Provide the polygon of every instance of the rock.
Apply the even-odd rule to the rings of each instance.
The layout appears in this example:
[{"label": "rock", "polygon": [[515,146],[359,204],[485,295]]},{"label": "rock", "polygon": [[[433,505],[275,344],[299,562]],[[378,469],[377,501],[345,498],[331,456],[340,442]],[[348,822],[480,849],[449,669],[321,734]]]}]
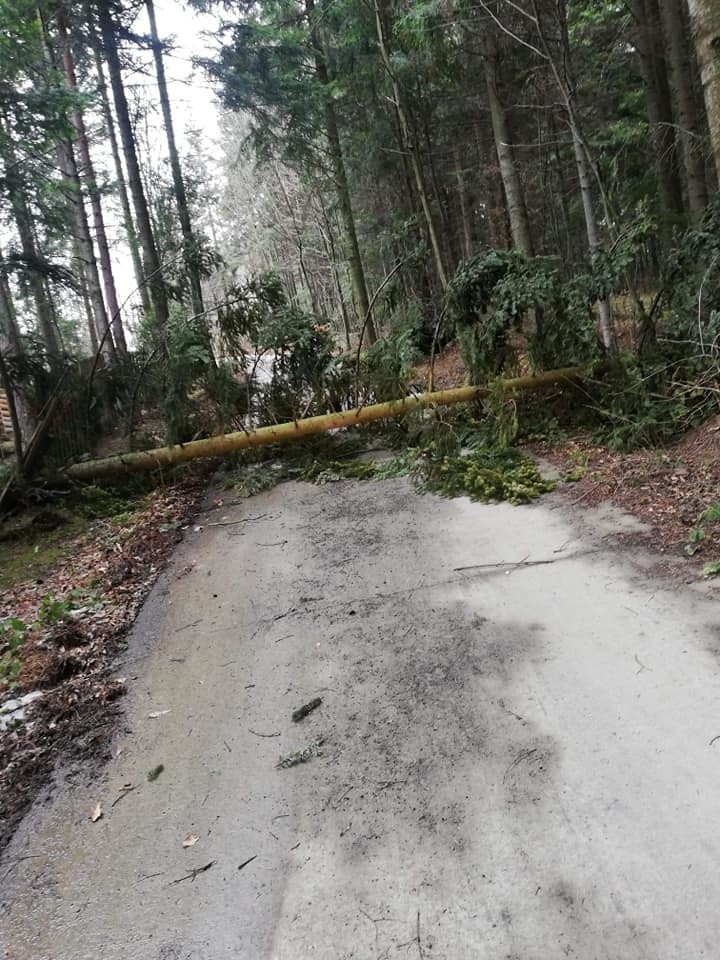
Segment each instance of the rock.
[{"label": "rock", "polygon": [[4,732],[18,723],[25,722],[26,718],[26,712],[25,708],[34,701],[43,696],[42,691],[33,691],[21,697],[8,700],[0,706],[0,733]]}]

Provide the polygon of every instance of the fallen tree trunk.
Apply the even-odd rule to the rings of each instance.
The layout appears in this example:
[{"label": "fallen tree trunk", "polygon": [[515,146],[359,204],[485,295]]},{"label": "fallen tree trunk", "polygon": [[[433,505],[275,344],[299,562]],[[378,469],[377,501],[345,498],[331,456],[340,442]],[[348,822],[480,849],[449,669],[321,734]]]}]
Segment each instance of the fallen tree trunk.
[{"label": "fallen tree trunk", "polygon": [[[176,445],[73,464],[64,471],[63,476],[71,480],[86,481],[121,474],[168,467],[197,458],[217,457],[249,447],[274,444],[336,429],[345,428],[378,420],[398,417],[413,410],[433,406],[443,406],[467,402],[488,394],[492,388],[485,386],[467,386],[417,395],[402,399],[260,428],[217,436]],[[584,373],[584,368],[574,367],[544,372],[536,375],[497,381],[500,388],[506,391],[531,390],[576,379]]]}]

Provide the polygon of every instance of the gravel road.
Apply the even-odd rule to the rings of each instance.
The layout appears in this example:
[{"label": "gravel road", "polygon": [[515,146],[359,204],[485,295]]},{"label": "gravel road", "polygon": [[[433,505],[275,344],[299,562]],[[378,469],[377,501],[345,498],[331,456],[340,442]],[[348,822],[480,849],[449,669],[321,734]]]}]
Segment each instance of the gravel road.
[{"label": "gravel road", "polygon": [[[128,678],[127,716],[111,762],[96,775],[64,774],[50,801],[35,804],[0,863],[0,942],[6,960],[416,960],[692,960],[719,956],[720,672],[717,602],[695,589],[655,579],[647,557],[616,539],[631,522],[607,510],[573,514],[553,496],[532,507],[486,506],[417,495],[402,480],[284,485],[243,503],[208,510],[189,533],[142,611],[117,674]],[[290,719],[294,710],[317,696],[323,703],[298,724]],[[284,769],[277,760],[305,749],[307,762]],[[88,815],[100,801],[104,816],[93,823]]]}]

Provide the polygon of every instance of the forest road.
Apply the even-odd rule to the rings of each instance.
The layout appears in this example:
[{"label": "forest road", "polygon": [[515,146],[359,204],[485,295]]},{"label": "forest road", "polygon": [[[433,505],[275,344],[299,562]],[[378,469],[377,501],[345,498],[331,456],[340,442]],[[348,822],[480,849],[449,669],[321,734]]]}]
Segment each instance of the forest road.
[{"label": "forest road", "polygon": [[[128,677],[127,718],[112,761],[94,778],[69,778],[26,818],[0,865],[0,941],[6,960],[493,960],[686,960],[720,955],[720,679],[717,605],[699,591],[652,578],[643,554],[620,546],[613,534],[631,522],[604,510],[574,515],[554,496],[530,507],[486,506],[416,495],[404,478],[382,482],[284,485],[250,500],[206,511],[190,531],[139,616],[118,674]],[[298,724],[291,713],[316,696],[323,703]],[[306,748],[307,762],[283,769],[277,759]],[[104,816],[94,824],[88,816],[98,801]],[[152,783],[147,771],[165,768]]]}]

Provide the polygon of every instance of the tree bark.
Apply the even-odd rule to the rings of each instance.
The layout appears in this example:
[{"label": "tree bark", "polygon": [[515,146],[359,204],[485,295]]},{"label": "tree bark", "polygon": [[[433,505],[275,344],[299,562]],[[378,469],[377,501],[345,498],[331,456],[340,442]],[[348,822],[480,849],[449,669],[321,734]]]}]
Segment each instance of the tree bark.
[{"label": "tree bark", "polygon": [[417,192],[420,200],[433,253],[438,278],[443,291],[447,288],[448,282],[440,243],[425,183],[425,179],[416,140],[411,128],[397,76],[392,66],[387,46],[383,21],[379,0],[374,0],[375,22],[379,48],[384,65],[391,82],[394,101],[400,127],[403,150],[409,154]]},{"label": "tree bark", "polygon": [[11,291],[7,278],[5,263],[2,255],[0,252],[0,338],[2,338],[2,348],[9,356],[22,356],[23,348]]},{"label": "tree bark", "polygon": [[[600,246],[600,242],[592,192],[592,174],[589,160],[583,143],[573,127],[572,134],[574,152],[578,174],[579,185],[582,201],[589,249],[592,256],[596,253]],[[604,346],[609,349],[613,348],[615,343],[614,327],[610,302],[606,297],[598,301],[600,329]]]},{"label": "tree bark", "polygon": [[679,219],[683,212],[682,187],[678,173],[675,143],[674,124],[666,66],[661,43],[658,42],[659,20],[650,18],[653,0],[632,0],[632,13],[635,24],[635,39],[640,70],[645,90],[646,108],[653,142],[655,167],[661,206],[660,214],[666,241],[670,239],[670,234],[673,221]]},{"label": "tree bark", "polygon": [[708,201],[704,162],[699,134],[702,126],[698,122],[698,109],[693,82],[692,67],[687,31],[687,22],[679,0],[646,0],[648,12],[655,17],[661,15],[670,70],[676,114],[676,121],[684,168],[688,204],[693,222],[699,223]]},{"label": "tree bark", "polygon": [[145,281],[139,247],[139,241],[133,218],[117,137],[114,118],[111,109],[101,56],[97,43],[94,43],[94,55],[101,109],[112,156],[126,237],[131,256],[136,284],[144,314],[149,317],[152,307],[148,287]]},{"label": "tree bark", "polygon": [[36,246],[34,226],[31,212],[18,176],[18,166],[12,154],[5,172],[5,180],[9,195],[13,215],[25,264],[24,269],[35,308],[38,327],[41,336],[49,353],[57,355],[60,351],[54,310],[49,298],[43,276],[36,270],[39,259]]},{"label": "tree bark", "polygon": [[513,152],[505,108],[498,93],[497,80],[497,47],[491,32],[487,34],[483,62],[496,152],[505,195],[510,226],[514,246],[529,256],[534,256],[532,239],[523,190]]},{"label": "tree bark", "polygon": [[[330,78],[324,46],[316,20],[314,0],[305,0],[305,5],[315,66],[315,72],[324,94],[323,107],[326,133],[341,217],[349,249],[349,266],[358,319],[361,326],[366,320],[369,309],[369,294],[357,234],[346,169],[339,132],[335,107],[329,90]],[[366,329],[368,342],[372,345],[377,339],[376,328],[371,316]]]},{"label": "tree bark", "polygon": [[148,283],[156,322],[162,327],[166,326],[169,316],[168,300],[152,228],[149,210],[143,186],[128,105],[123,83],[121,66],[117,47],[116,30],[109,8],[109,0],[98,0],[99,19],[104,51],[108,69],[128,177],[128,184],[135,211],[135,217],[143,255],[144,280]]},{"label": "tree bark", "polygon": [[[100,194],[91,155],[85,122],[82,110],[78,107],[71,112],[71,118],[76,134],[81,163],[78,171],[80,181],[85,185],[90,203],[92,213],[95,238],[97,246],[108,318],[112,328],[112,335],[116,351],[122,355],[127,354],[127,347],[116,289]],[[77,92],[77,82],[74,61],[62,13],[57,16],[58,34],[62,52],[63,68],[67,84],[72,91]]]},{"label": "tree bark", "polygon": [[108,362],[113,362],[115,358],[115,348],[113,340],[108,330],[109,322],[104,302],[95,252],[84,203],[81,184],[72,144],[69,140],[61,139],[57,145],[58,162],[65,181],[65,196],[71,208],[76,231],[75,235],[79,252],[80,268],[85,280],[92,307],[98,339],[102,344],[102,352]]},{"label": "tree bark", "polygon": [[715,0],[688,0],[697,58],[699,66],[711,143],[717,175],[720,180],[720,4]]},{"label": "tree bark", "polygon": [[168,93],[161,42],[158,33],[153,0],[145,0],[150,27],[153,53],[155,63],[159,97],[161,106],[178,213],[183,239],[184,260],[190,283],[191,297],[193,313],[197,316],[202,315],[204,311],[200,272],[198,268],[198,248],[193,233],[188,201],[175,136],[170,101]]},{"label": "tree bark", "polygon": [[455,147],[453,154],[459,206],[461,222],[462,242],[462,255],[465,259],[470,257],[472,249],[471,232],[469,210],[466,183],[461,161],[461,157],[459,149]]},{"label": "tree bark", "polygon": [[341,314],[346,347],[347,351],[351,350],[350,327],[349,318],[341,281],[335,243],[329,218],[327,213],[322,195],[317,195],[323,223],[317,220],[319,231],[321,235],[327,256],[330,262],[336,293]]},{"label": "tree bark", "polygon": [[[91,351],[93,356],[97,354],[99,342],[90,300],[84,276],[82,274],[79,279],[80,283],[80,297],[84,310]],[[80,255],[77,238],[73,237],[73,254],[74,258],[80,261]]]}]

